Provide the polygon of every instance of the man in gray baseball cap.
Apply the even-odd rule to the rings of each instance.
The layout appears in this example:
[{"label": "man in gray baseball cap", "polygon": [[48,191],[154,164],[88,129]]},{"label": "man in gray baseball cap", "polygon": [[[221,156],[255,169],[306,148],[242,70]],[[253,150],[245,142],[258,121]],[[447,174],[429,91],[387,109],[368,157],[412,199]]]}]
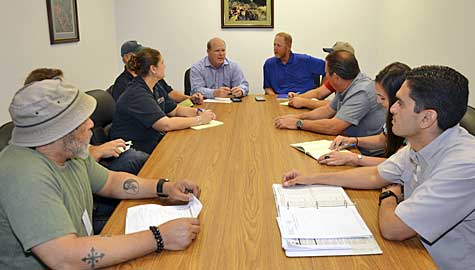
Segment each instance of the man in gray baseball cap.
[{"label": "man in gray baseball cap", "polygon": [[[0,264],[10,269],[32,269],[101,268],[163,249],[184,250],[196,236],[200,229],[198,219],[177,219],[131,235],[107,237],[93,237],[92,220],[93,193],[103,196],[123,199],[154,198],[158,193],[167,195],[170,199],[188,201],[192,198],[191,194],[185,194],[184,190],[191,190],[194,195],[198,196],[200,192],[198,185],[185,181],[169,182],[163,179],[159,180],[145,179],[123,172],[109,171],[97,163],[88,153],[88,145],[93,124],[89,118],[96,106],[95,99],[83,93],[72,85],[59,78],[34,82],[23,87],[15,94],[9,108],[14,125],[11,142],[0,154],[0,171],[2,175],[2,186],[0,193]],[[176,235],[186,235],[186,237],[176,237]]]},{"label": "man in gray baseball cap", "polygon": [[350,52],[355,55],[355,51],[353,47],[350,43],[342,41],[338,41],[330,48],[323,48],[323,51],[327,53],[330,53],[334,51],[342,50]]}]

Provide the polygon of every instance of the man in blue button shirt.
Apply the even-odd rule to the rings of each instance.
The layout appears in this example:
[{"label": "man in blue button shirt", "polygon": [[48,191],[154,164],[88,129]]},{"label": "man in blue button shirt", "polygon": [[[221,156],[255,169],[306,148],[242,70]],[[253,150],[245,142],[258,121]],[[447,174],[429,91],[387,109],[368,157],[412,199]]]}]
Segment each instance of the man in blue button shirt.
[{"label": "man in blue button shirt", "polygon": [[299,54],[291,52],[292,39],[291,35],[287,33],[283,32],[276,34],[274,41],[274,57],[267,59],[264,65],[264,84],[263,86],[266,94],[272,95],[279,94],[287,94],[290,92],[299,93],[303,93],[315,88],[315,79],[316,77],[325,75],[325,61],[305,54]]},{"label": "man in blue button shirt", "polygon": [[217,38],[213,38],[207,42],[207,55],[196,63],[192,65],[190,74],[191,88],[191,93],[201,93],[205,98],[224,97],[241,97],[247,95],[249,90],[249,85],[243,73],[238,64],[226,58],[226,45],[223,39]]}]

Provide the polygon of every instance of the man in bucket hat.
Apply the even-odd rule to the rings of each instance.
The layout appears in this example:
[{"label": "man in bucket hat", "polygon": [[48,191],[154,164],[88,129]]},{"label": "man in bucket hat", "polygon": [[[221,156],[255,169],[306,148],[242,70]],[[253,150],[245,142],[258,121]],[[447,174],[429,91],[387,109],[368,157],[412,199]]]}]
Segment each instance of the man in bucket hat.
[{"label": "man in bucket hat", "polygon": [[2,186],[0,193],[0,264],[10,269],[30,269],[51,268],[55,269],[78,268],[99,268],[118,263],[164,249],[180,250],[186,248],[196,236],[200,229],[198,219],[176,219],[158,226],[152,226],[148,230],[124,236],[94,237],[91,224],[92,204],[92,193],[103,196],[123,199],[132,198],[152,198],[164,193],[171,199],[185,201],[191,200],[191,194],[186,194],[184,190],[191,190],[194,195],[199,195],[200,191],[198,186],[187,181],[168,182],[164,179],[159,180],[143,179],[127,173],[109,171],[94,161],[87,149],[93,124],[89,118],[96,106],[95,99],[81,92],[75,87],[59,79],[51,79],[28,84],[15,94],[9,108],[14,125],[11,142],[0,154],[0,171],[2,175]]}]

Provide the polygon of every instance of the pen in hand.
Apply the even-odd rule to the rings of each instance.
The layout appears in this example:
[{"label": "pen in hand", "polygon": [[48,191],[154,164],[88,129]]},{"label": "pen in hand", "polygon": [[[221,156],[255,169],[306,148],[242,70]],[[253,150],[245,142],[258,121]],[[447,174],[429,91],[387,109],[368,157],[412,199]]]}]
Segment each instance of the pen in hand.
[{"label": "pen in hand", "polygon": [[342,142],[340,142],[339,146],[338,144],[338,149],[340,150],[349,148],[354,147],[356,147],[356,144],[354,143],[347,144]]}]

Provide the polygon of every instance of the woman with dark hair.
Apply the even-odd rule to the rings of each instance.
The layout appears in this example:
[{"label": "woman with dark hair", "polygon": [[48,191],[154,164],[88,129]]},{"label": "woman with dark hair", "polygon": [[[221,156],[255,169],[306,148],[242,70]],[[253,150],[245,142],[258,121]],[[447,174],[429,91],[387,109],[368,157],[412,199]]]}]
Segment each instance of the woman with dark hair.
[{"label": "woman with dark hair", "polygon": [[[331,144],[330,149],[336,150],[321,156],[318,160],[320,164],[333,165],[368,166],[374,166],[380,163],[393,154],[403,145],[404,139],[395,135],[392,131],[392,115],[388,109],[395,103],[396,99],[395,95],[405,80],[406,74],[410,69],[407,65],[399,62],[395,62],[387,66],[379,72],[375,79],[375,89],[377,93],[377,101],[388,110],[387,114],[385,127],[382,134],[364,137],[353,137],[337,136]],[[350,147],[356,147],[358,146],[367,149],[385,149],[384,157],[372,157],[354,153],[342,152],[338,151]]]},{"label": "woman with dark hair", "polygon": [[151,48],[145,48],[130,58],[128,65],[137,76],[129,83],[126,89],[118,100],[110,134],[111,138],[121,138],[132,141],[134,148],[150,154],[167,131],[184,129],[194,126],[208,123],[217,117],[212,111],[179,106],[169,97],[165,89],[156,86],[158,81],[164,78],[165,65],[162,56],[159,51]]}]

